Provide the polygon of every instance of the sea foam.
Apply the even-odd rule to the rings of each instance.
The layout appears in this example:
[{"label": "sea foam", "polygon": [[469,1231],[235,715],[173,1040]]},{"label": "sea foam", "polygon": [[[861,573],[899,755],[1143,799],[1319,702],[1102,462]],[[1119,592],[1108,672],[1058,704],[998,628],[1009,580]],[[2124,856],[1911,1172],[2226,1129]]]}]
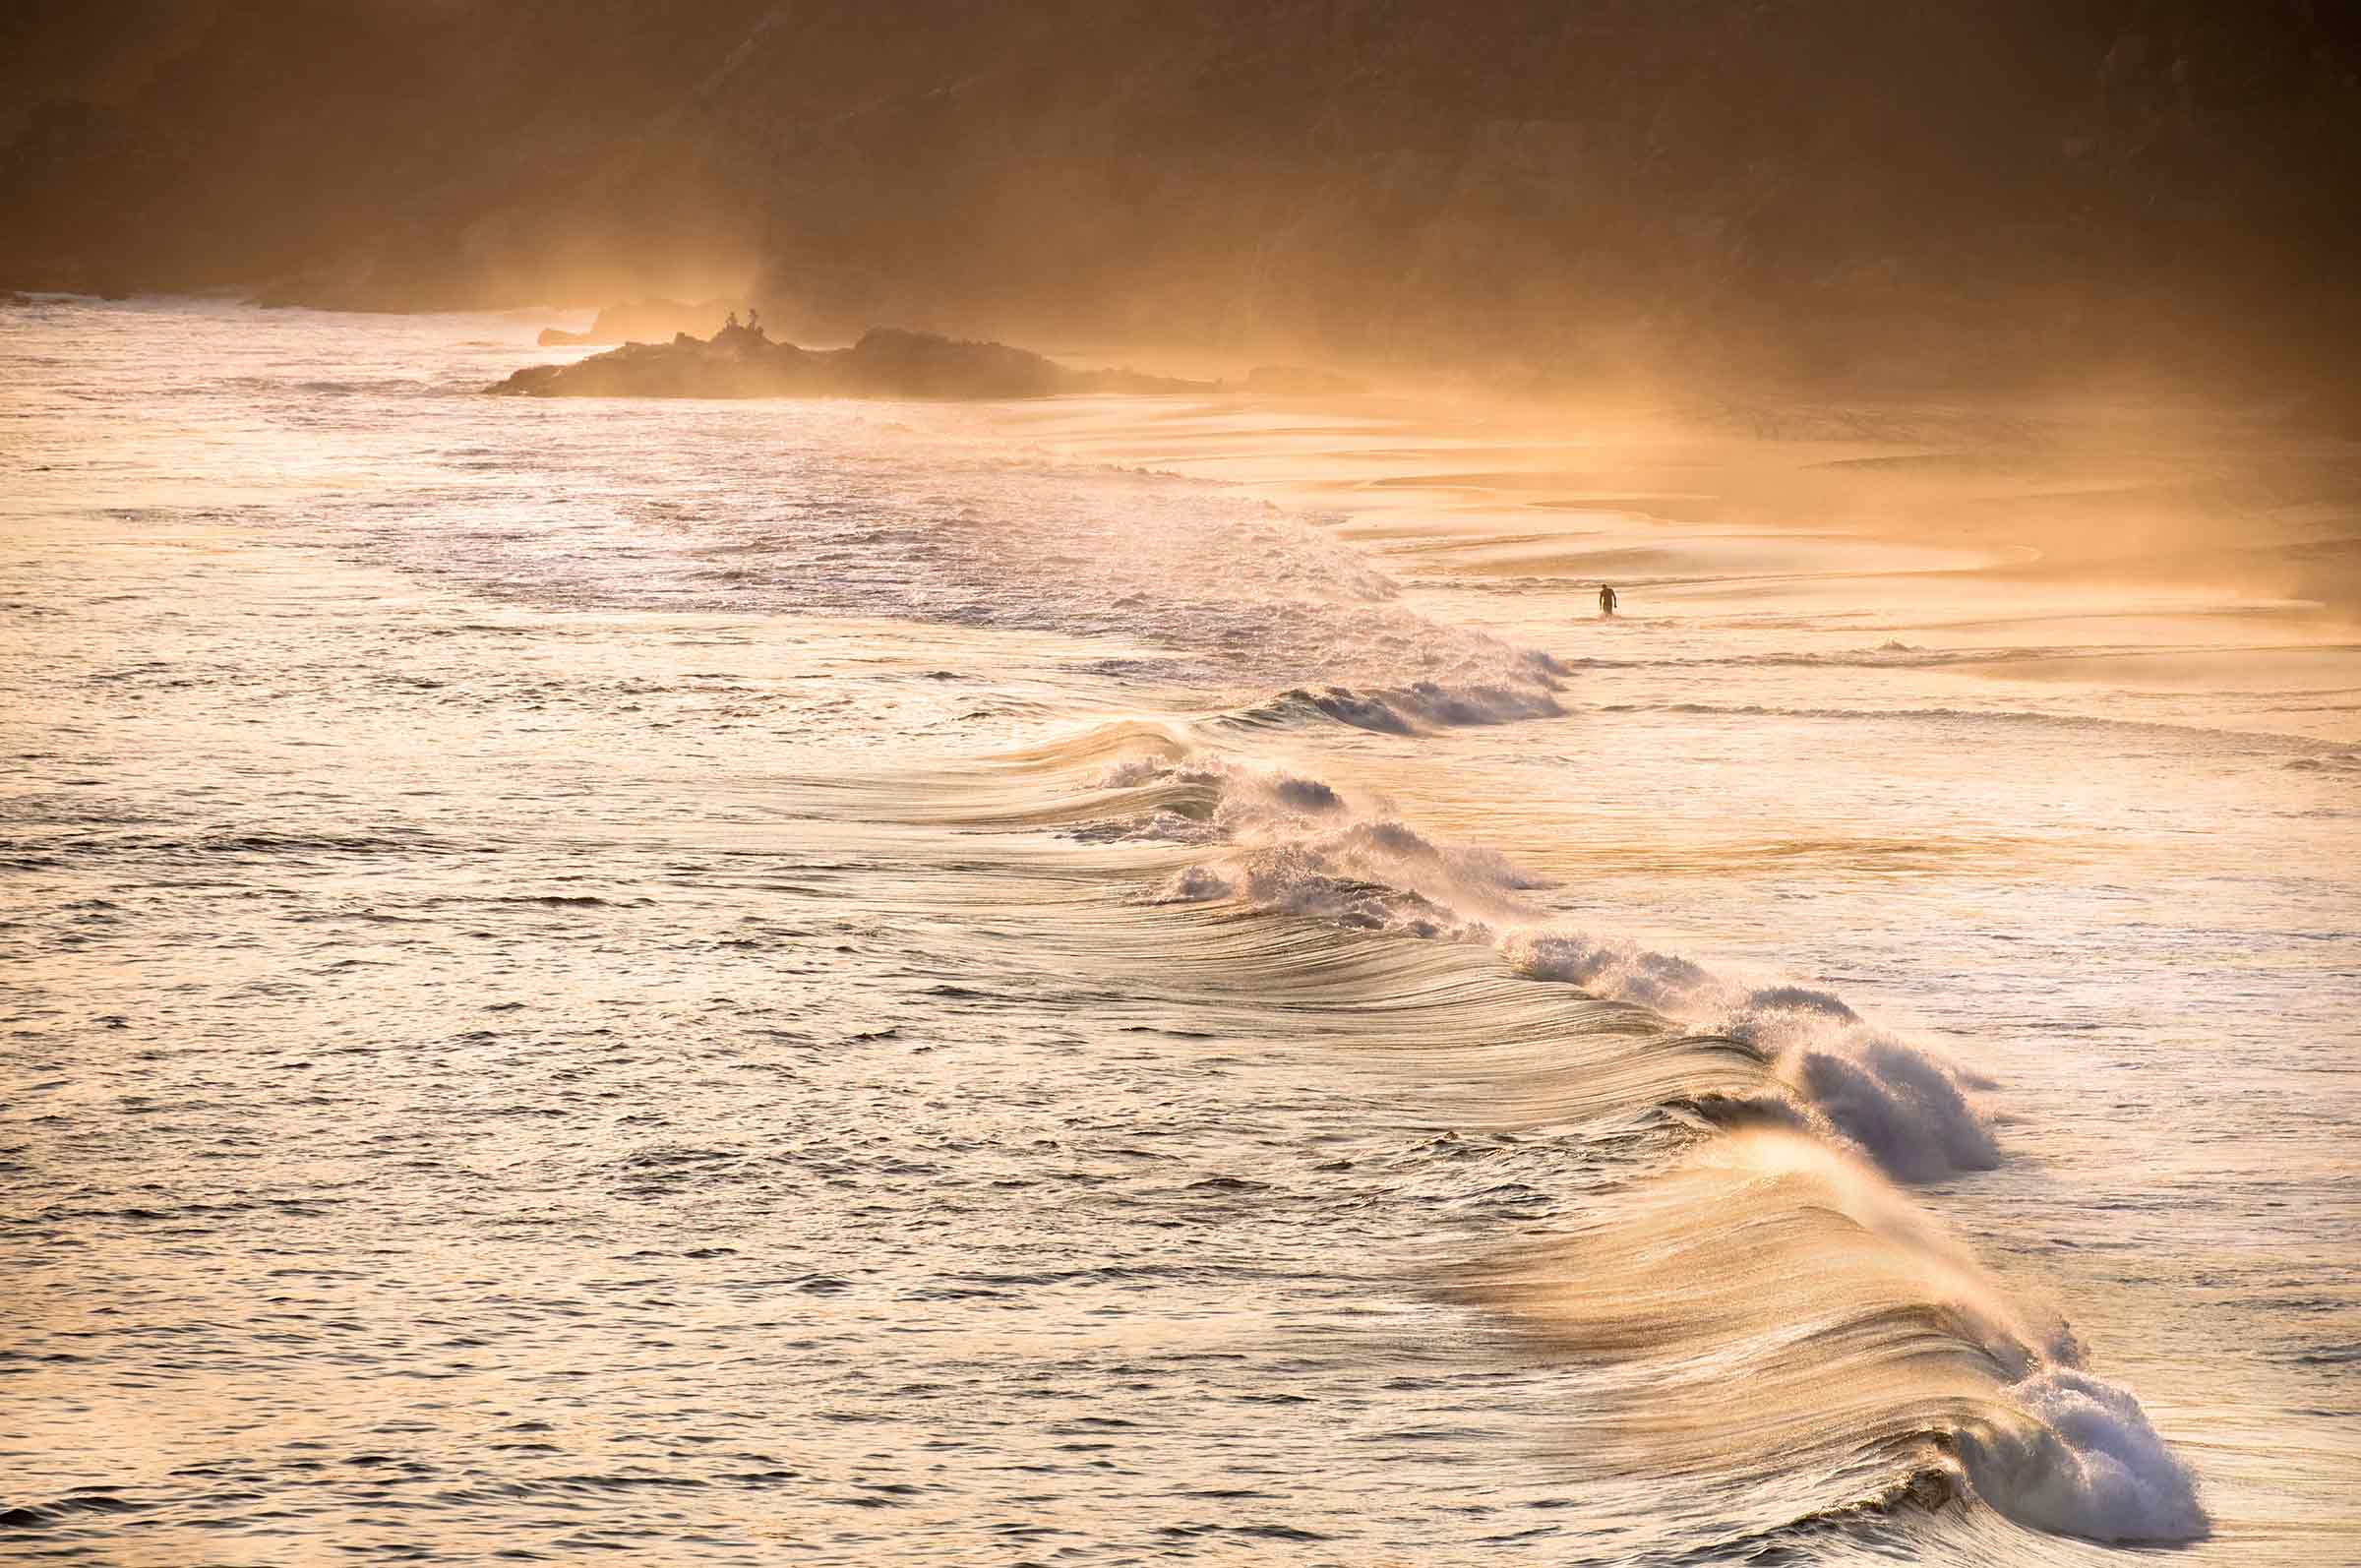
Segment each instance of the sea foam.
[{"label": "sea foam", "polygon": [[1852,1223],[1894,1248],[1964,1339],[1986,1355],[1999,1381],[1990,1413],[1944,1434],[1974,1491],[2003,1515],[2031,1528],[2101,1540],[2170,1541],[2201,1538],[2210,1527],[2193,1473],[2170,1449],[2129,1391],[2083,1368],[2083,1349],[2062,1320],[2035,1321],[1930,1218],[1890,1185],[1992,1167],[1999,1157],[1989,1121],[1969,1092],[1984,1085],[1934,1055],[1880,1028],[1829,991],[1787,983],[1744,984],[1672,952],[1546,924],[1523,895],[1543,884],[1499,854],[1439,842],[1405,821],[1388,805],[1283,768],[1169,750],[1114,763],[1098,780],[1102,788],[1134,792],[1182,786],[1211,803],[1203,812],[1160,808],[1112,823],[1112,836],[1202,844],[1212,856],[1169,876],[1154,896],[1170,901],[1233,901],[1260,911],[1327,919],[1348,927],[1495,946],[1517,973],[1632,1004],[1741,1045],[1764,1062],[1774,1086],[1752,1119],[1761,1130],[1717,1141],[1729,1160],[1809,1177]]},{"label": "sea foam", "polygon": [[2034,1528],[2109,1541],[2183,1541],[2203,1538],[2210,1529],[2192,1469],[2171,1450],[2129,1390],[2072,1365],[2044,1363],[2002,1391],[2028,1421],[1987,1424],[1961,1434],[1957,1446],[1978,1494],[2007,1517]]},{"label": "sea foam", "polygon": [[1931,1053],[1877,1027],[1828,992],[1790,984],[1750,985],[1726,978],[1685,957],[1549,924],[1527,896],[1544,883],[1493,850],[1441,843],[1406,821],[1384,801],[1358,798],[1302,773],[1199,754],[1160,754],[1118,761],[1099,776],[1101,788],[1147,793],[1176,788],[1191,791],[1186,811],[1165,796],[1155,808],[1083,829],[1084,836],[1199,844],[1219,853],[1170,877],[1155,896],[1171,901],[1232,900],[1265,912],[1328,919],[1356,929],[1496,945],[1514,970],[1533,979],[1572,984],[1597,996],[1641,1006],[1688,1027],[1733,1040],[1756,1054],[1814,1129],[1846,1142],[1896,1178],[1923,1182],[1997,1164],[1998,1146],[1966,1075]]}]

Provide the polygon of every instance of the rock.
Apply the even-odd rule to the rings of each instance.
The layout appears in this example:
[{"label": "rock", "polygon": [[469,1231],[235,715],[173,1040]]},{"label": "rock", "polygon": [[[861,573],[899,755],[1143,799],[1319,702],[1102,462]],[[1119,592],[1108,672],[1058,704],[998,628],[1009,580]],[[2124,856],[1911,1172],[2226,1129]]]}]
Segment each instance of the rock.
[{"label": "rock", "polygon": [[999,343],[967,341],[892,328],[872,329],[851,349],[812,350],[770,340],[760,330],[735,326],[702,340],[682,332],[668,344],[634,342],[571,365],[542,365],[520,370],[488,391],[506,395],[685,397],[833,396],[930,398],[1026,398],[1067,393],[1152,394],[1213,391],[1213,386],[1119,370],[1073,371],[1029,350]]},{"label": "rock", "polygon": [[937,334],[890,328],[870,330],[844,356],[837,368],[845,390],[860,395],[886,396],[1017,398],[1047,395],[1065,390],[1065,371],[1041,355],[999,343],[959,341]]},{"label": "rock", "polygon": [[549,395],[556,394],[553,383],[571,367],[556,365],[540,365],[520,369],[491,391],[498,393],[513,395]]}]

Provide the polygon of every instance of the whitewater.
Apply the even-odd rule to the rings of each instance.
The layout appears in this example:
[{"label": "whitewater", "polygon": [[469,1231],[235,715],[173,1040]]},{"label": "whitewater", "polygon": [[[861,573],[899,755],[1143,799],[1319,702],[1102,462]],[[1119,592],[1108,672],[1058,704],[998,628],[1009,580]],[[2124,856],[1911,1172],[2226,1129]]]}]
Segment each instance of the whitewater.
[{"label": "whitewater", "polygon": [[549,316],[351,317],[183,300],[39,298],[0,313],[0,1547],[80,1561],[1029,1562],[2094,1563],[2165,1548],[2193,1564],[2346,1564],[2361,1550],[2361,633],[2305,596],[2175,571],[2061,569],[2055,539],[2219,478],[2178,445],[1937,410],[1579,417],[1390,398],[1079,397],[999,404],[489,399]]}]

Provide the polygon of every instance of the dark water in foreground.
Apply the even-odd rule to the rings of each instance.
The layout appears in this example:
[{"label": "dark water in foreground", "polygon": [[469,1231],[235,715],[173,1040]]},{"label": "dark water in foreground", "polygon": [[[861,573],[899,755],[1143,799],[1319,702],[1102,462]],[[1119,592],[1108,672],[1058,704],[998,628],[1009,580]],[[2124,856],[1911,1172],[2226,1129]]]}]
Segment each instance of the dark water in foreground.
[{"label": "dark water in foreground", "polygon": [[[180,305],[46,303],[1,316],[0,683],[0,1550],[102,1562],[444,1560],[1302,1562],[2097,1561],[2160,1541],[2191,1562],[2344,1563],[2361,1544],[2361,1176],[2355,1165],[2361,654],[2291,607],[2168,586],[2024,584],[2006,549],[1685,523],[1682,497],[1534,508],[1466,477],[1518,461],[1363,411],[1141,402],[1006,407],[517,403],[469,394],[524,358],[535,320],[363,321]],[[1586,615],[1598,576],[1647,577],[1611,626]]]}]

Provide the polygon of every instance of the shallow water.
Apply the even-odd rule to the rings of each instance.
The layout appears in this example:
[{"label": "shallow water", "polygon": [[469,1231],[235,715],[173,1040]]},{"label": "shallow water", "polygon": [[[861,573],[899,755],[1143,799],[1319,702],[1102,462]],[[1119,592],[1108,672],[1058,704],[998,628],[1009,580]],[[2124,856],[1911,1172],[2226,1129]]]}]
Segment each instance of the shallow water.
[{"label": "shallow water", "polygon": [[[2195,1562],[2344,1563],[2361,1540],[2361,1176],[2353,1003],[2361,999],[2361,636],[2290,596],[2057,563],[2054,482],[1926,462],[1957,423],[1749,439],[1221,399],[956,405],[526,402],[472,394],[535,353],[536,318],[343,318],[172,302],[45,302],[0,314],[0,806],[9,1339],[0,1358],[0,1538],[11,1554],[126,1562],[633,1556],[652,1561],[2097,1561],[2149,1539]],[[1893,515],[1971,491],[1974,524],[1914,533]],[[2159,495],[2178,473],[2149,451],[2091,467]],[[1624,616],[1595,618],[1598,578],[1624,583]]]}]

